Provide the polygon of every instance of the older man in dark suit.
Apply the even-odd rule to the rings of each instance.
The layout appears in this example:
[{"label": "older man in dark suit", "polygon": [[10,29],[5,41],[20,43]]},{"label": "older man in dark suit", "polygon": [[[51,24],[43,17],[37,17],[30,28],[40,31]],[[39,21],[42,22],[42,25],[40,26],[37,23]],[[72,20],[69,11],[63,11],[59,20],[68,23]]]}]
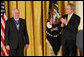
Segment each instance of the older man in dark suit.
[{"label": "older man in dark suit", "polygon": [[9,56],[24,56],[24,45],[27,49],[29,46],[29,40],[26,27],[26,21],[24,19],[20,18],[19,17],[20,12],[19,11],[18,9],[14,9],[12,13],[13,13],[13,18],[11,18],[6,21],[5,34],[5,41],[6,49],[10,50],[9,51]]},{"label": "older man in dark suit", "polygon": [[62,24],[58,27],[61,29],[63,28],[64,30],[62,36],[62,54],[63,56],[67,56],[71,55],[72,56],[76,56],[77,55],[76,42],[76,36],[78,31],[78,27],[80,22],[80,17],[74,13],[74,8],[75,8],[73,4],[69,3],[66,8],[66,12],[67,14],[62,16],[61,23]]}]

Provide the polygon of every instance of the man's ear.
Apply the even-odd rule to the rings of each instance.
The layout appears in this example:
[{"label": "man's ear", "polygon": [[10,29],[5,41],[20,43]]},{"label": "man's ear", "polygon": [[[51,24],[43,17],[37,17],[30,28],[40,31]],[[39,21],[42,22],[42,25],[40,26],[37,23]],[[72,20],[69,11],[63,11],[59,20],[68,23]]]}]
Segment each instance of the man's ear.
[{"label": "man's ear", "polygon": [[71,11],[74,11],[72,8]]}]

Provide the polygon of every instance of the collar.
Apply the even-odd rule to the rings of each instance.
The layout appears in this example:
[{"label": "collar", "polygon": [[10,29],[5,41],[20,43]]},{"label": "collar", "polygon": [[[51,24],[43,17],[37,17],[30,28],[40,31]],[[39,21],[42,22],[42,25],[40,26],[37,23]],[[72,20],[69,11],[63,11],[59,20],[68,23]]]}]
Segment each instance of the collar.
[{"label": "collar", "polygon": [[70,19],[73,14],[74,13],[72,13],[69,15],[67,16],[70,16]]},{"label": "collar", "polygon": [[14,17],[14,20],[18,21],[19,19],[20,18],[16,19]]}]

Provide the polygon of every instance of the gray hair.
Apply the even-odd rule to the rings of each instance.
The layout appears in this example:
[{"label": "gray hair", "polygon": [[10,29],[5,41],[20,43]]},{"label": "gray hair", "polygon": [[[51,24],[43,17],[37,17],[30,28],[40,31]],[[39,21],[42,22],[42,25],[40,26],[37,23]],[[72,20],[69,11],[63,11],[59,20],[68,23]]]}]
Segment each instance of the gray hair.
[{"label": "gray hair", "polygon": [[13,14],[15,10],[19,10],[17,11],[20,12],[19,9],[15,8],[17,9],[13,9],[12,12]]},{"label": "gray hair", "polygon": [[69,5],[71,8],[71,9],[75,10],[75,5],[71,3],[68,3],[67,6]]}]

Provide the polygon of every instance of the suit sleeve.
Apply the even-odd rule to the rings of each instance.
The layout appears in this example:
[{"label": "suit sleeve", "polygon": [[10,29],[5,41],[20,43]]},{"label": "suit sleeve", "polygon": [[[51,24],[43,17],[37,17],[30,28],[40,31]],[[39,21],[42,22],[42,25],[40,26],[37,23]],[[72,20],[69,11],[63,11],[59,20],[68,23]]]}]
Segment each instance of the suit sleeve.
[{"label": "suit sleeve", "polygon": [[64,25],[62,28],[61,23],[60,21],[58,28],[61,30],[61,29],[65,29],[66,26]]},{"label": "suit sleeve", "polygon": [[25,20],[25,24],[24,35],[26,40],[26,44],[29,44],[29,37],[27,31],[26,25],[26,21]]},{"label": "suit sleeve", "polygon": [[76,17],[73,23],[67,25],[67,29],[73,32],[76,30],[77,30],[78,27],[80,23],[80,17]]},{"label": "suit sleeve", "polygon": [[[61,29],[65,29],[66,26],[64,24],[63,28],[61,25],[62,23],[60,21],[58,28]],[[63,15],[62,18],[67,18],[67,15]]]},{"label": "suit sleeve", "polygon": [[9,31],[9,25],[8,21],[6,21],[5,32],[5,45],[9,45],[8,41],[9,35],[8,37]]}]

